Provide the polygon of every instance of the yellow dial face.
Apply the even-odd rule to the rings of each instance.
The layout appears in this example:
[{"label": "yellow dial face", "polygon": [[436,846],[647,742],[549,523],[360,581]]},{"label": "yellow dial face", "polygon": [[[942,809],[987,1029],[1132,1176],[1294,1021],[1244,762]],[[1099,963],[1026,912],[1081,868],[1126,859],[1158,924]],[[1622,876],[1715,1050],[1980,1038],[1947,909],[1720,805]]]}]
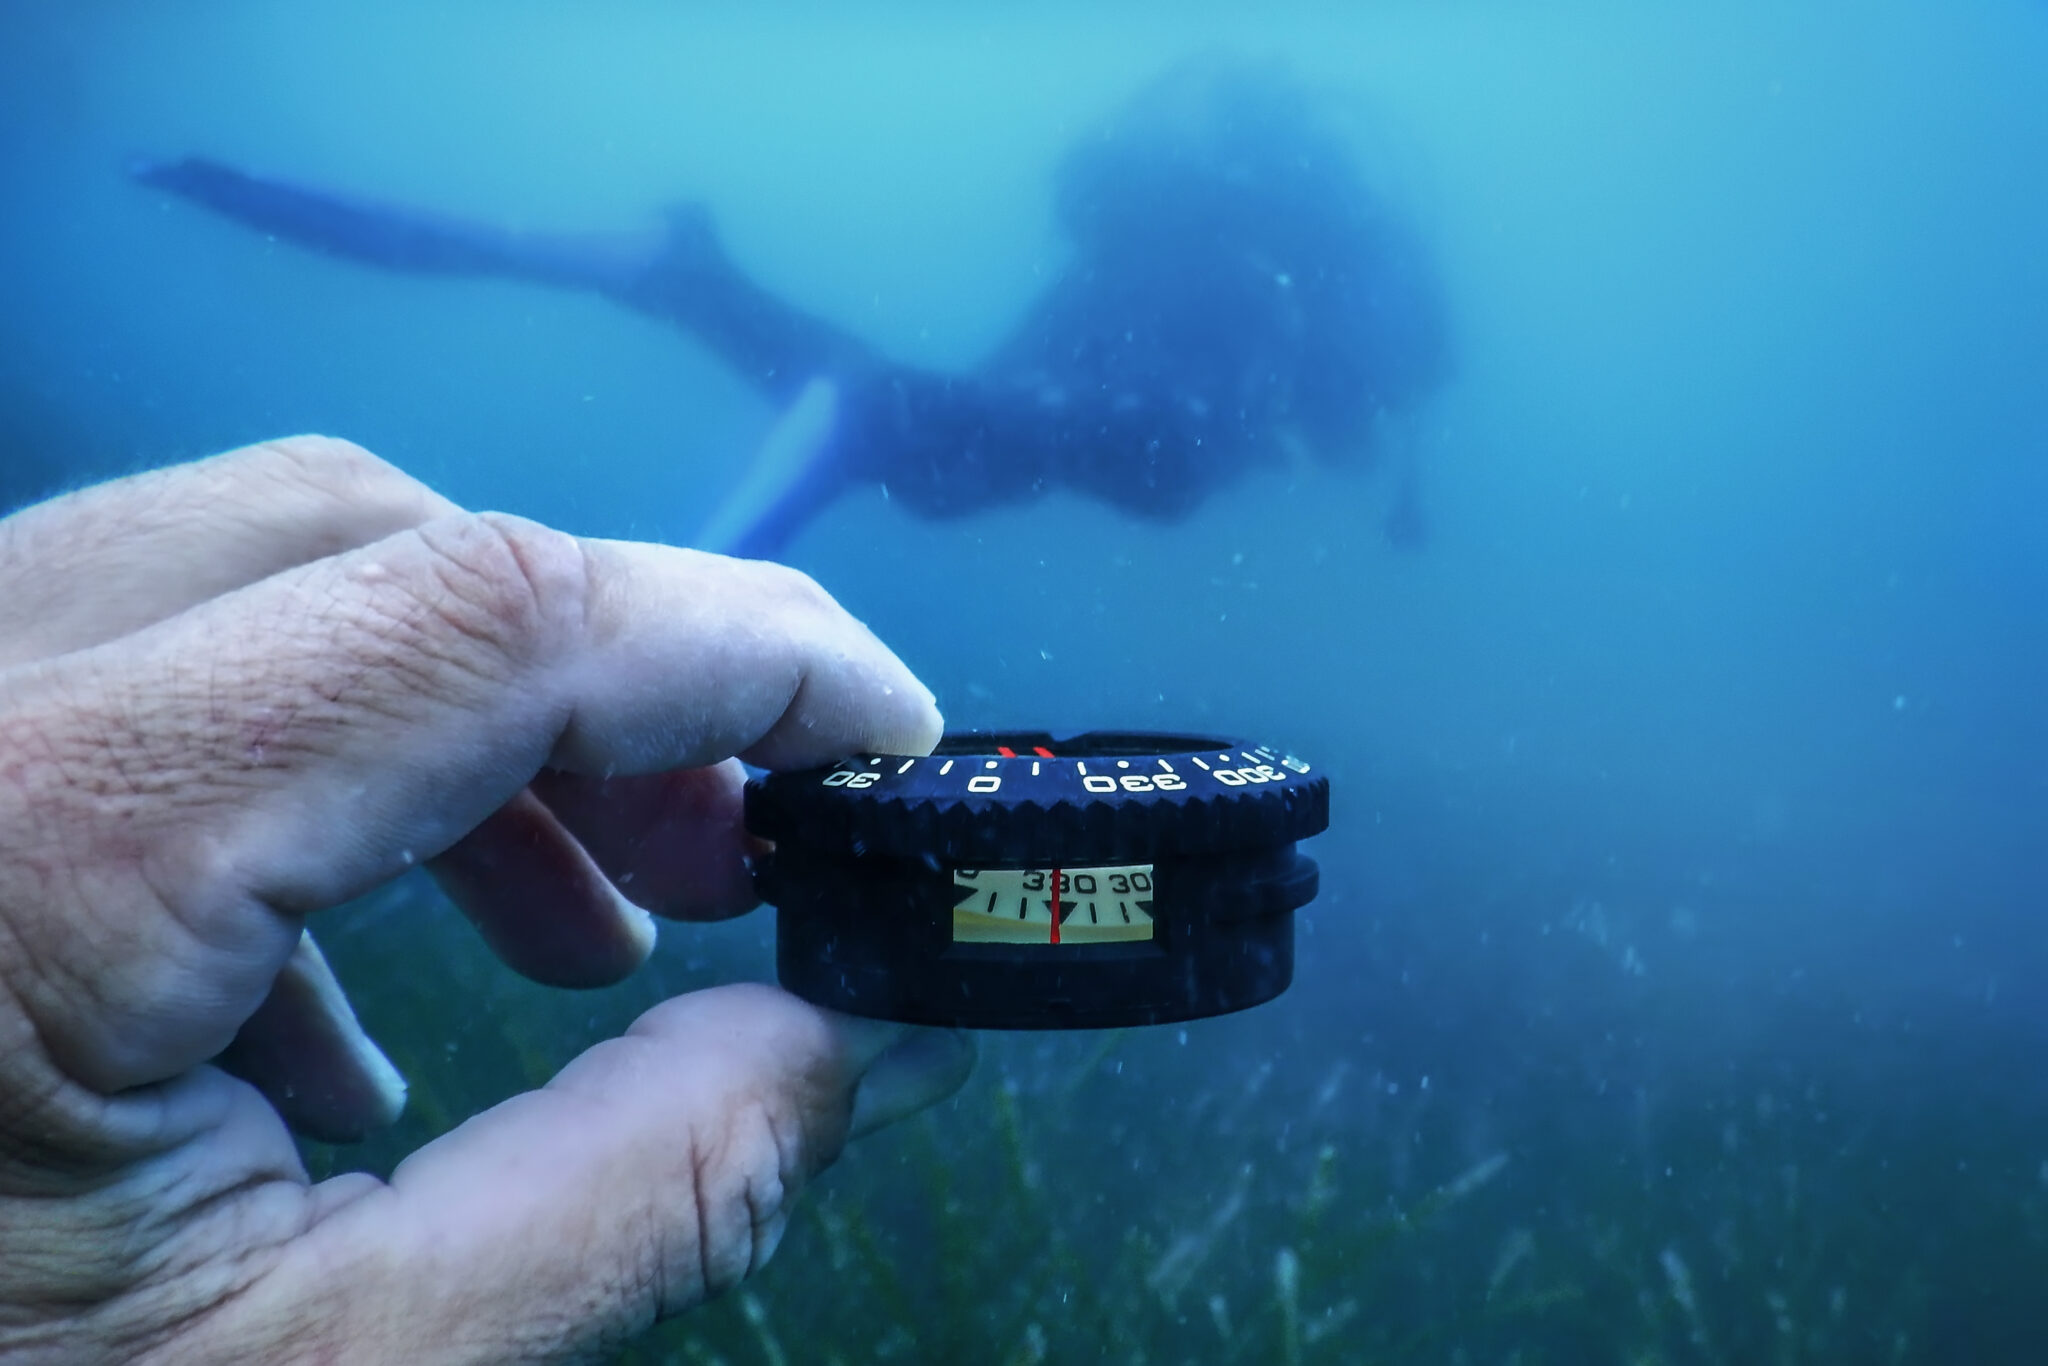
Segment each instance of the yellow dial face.
[{"label": "yellow dial face", "polygon": [[955,900],[952,937],[954,942],[1079,944],[1153,939],[1153,866],[1148,864],[1113,867],[953,870]]}]

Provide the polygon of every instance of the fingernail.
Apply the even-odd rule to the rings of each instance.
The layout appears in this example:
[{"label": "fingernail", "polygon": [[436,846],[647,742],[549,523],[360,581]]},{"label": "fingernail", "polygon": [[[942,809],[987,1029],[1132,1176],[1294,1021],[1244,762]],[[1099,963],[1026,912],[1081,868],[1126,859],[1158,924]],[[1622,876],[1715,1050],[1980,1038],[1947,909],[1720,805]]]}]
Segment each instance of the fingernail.
[{"label": "fingernail", "polygon": [[975,1061],[976,1049],[970,1036],[961,1031],[933,1028],[896,1026],[903,1032],[875,1058],[863,1075],[856,1093],[849,1136],[857,1138],[914,1114],[953,1094],[964,1083]]}]

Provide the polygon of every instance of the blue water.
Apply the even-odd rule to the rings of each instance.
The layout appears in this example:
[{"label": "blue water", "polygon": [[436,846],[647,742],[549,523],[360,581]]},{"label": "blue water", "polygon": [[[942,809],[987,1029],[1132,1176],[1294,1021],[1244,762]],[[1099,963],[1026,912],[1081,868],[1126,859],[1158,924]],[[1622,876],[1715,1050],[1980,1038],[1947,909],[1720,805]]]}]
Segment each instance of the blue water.
[{"label": "blue water", "polygon": [[[864,618],[936,689],[950,723],[1221,729],[1288,744],[1332,774],[1334,816],[1295,990],[1252,1015],[1134,1039],[1121,1077],[1090,1081],[1091,1122],[1128,1125],[1166,1105],[1176,1145],[1227,1131],[1232,1158],[1177,1194],[1102,1181],[1091,1197],[1116,1220],[1196,1227],[1241,1161],[1284,1165],[1328,1142],[1398,1198],[1509,1158],[1485,1192],[1462,1275],[1481,1284],[1520,1229],[1546,1251],[1626,1228],[1665,1336],[1616,1329],[1601,1359],[1768,1360],[2037,1360],[2048,1251],[2048,719],[2048,10],[2037,4],[1698,6],[1411,4],[1235,13],[1231,7],[780,9],[659,5],[224,3],[153,7],[15,0],[0,17],[0,495],[9,498],[296,430],[350,436],[457,498],[595,535],[684,540],[738,475],[774,414],[693,340],[595,300],[503,283],[386,276],[260,239],[125,183],[124,158],[194,152],[492,219],[627,226],[682,198],[709,203],[741,263],[774,288],[915,363],[965,367],[997,341],[1064,258],[1049,189],[1062,150],[1176,56],[1219,48],[1288,55],[1341,113],[1375,185],[1415,221],[1438,259],[1455,324],[1457,375],[1405,428],[1425,467],[1429,544],[1402,552],[1380,536],[1391,481],[1314,468],[1256,473],[1178,525],[1139,525],[1068,496],[951,522],[920,522],[874,491],[842,501],[789,554]],[[1813,1329],[1778,1323],[1770,1247],[1727,1248],[1743,1202],[1798,1213],[1813,1242]],[[1088,1055],[1086,1041],[995,1044],[966,1108]],[[1707,1319],[1694,1334],[1675,1287],[1688,1276]]]}]

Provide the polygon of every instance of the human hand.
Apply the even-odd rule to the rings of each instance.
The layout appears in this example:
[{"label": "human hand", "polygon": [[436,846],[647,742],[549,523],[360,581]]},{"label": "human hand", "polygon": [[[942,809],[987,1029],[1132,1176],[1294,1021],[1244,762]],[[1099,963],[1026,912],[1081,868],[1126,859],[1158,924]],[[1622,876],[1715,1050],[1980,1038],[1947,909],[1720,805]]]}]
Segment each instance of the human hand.
[{"label": "human hand", "polygon": [[770,1255],[798,1190],[855,1133],[929,1105],[959,1085],[972,1058],[959,1036],[836,1017],[764,986],[724,987],[669,1000],[535,1090],[480,1115],[405,1160],[386,1183],[358,1173],[310,1186],[280,1115],[311,1134],[347,1137],[394,1117],[403,1087],[357,1023],[303,927],[308,918],[425,862],[509,965],[547,981],[592,984],[625,975],[649,952],[653,913],[696,919],[751,905],[735,755],[772,768],[813,763],[858,748],[925,753],[941,727],[931,696],[885,648],[801,574],[682,550],[572,538],[511,517],[469,514],[346,443],[299,438],[90,489],[0,521],[0,1360],[541,1362],[597,1351],[736,1282]]}]

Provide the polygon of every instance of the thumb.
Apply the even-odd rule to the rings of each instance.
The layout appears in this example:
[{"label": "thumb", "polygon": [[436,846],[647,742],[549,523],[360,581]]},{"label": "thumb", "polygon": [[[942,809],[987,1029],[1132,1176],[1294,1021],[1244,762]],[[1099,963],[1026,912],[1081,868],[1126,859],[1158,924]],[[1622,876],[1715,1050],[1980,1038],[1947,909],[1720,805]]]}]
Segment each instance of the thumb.
[{"label": "thumb", "polygon": [[734,985],[675,998],[642,1016],[625,1036],[588,1050],[545,1087],[490,1109],[404,1161],[385,1187],[356,1176],[326,1183],[323,1215],[229,1313],[268,1321],[210,1324],[234,1337],[249,1332],[314,1357],[331,1348],[361,1360],[528,1362],[554,1360],[609,1344],[732,1287],[764,1264],[779,1241],[800,1188],[835,1157],[856,1121],[862,1131],[931,1105],[964,1082],[974,1055],[965,1035],[835,1016],[768,987]]}]

